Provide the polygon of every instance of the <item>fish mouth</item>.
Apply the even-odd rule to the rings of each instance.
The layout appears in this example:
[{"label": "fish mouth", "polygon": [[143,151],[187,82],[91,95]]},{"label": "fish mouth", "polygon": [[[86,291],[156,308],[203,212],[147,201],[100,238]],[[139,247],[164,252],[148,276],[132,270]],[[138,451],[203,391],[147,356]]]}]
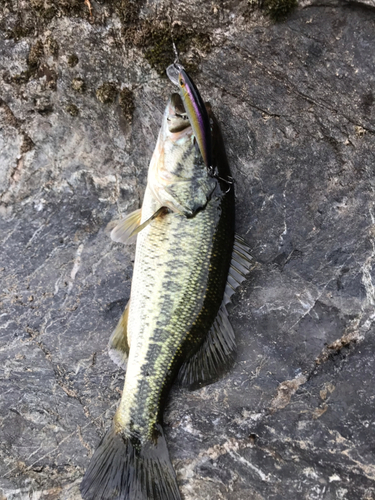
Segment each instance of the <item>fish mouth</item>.
[{"label": "fish mouth", "polygon": [[167,124],[169,132],[174,133],[180,132],[191,126],[190,122],[181,98],[178,93],[173,93],[171,96],[169,105],[168,109]]}]

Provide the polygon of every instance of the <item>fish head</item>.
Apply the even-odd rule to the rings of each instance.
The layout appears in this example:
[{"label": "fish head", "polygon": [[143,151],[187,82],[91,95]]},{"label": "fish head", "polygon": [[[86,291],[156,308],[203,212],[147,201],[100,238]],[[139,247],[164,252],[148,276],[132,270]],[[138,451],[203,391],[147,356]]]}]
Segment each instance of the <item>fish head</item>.
[{"label": "fish head", "polygon": [[163,120],[156,147],[150,164],[148,176],[148,185],[159,206],[164,206],[175,212],[191,216],[195,213],[197,209],[205,205],[215,185],[216,181],[209,176],[208,171],[199,149],[196,144],[195,135],[181,95],[173,92],[166,107]]},{"label": "fish head", "polygon": [[193,130],[181,97],[178,93],[172,93],[165,109],[162,125],[150,167],[150,172],[152,172],[154,183],[167,185],[186,179],[194,164],[199,163],[199,159],[200,155],[195,146]]}]

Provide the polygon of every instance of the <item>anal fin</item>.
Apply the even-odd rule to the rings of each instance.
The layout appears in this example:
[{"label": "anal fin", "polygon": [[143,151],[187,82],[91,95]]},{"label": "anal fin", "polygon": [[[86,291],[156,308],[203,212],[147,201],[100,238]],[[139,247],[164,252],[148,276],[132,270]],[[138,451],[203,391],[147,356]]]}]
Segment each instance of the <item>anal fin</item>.
[{"label": "anal fin", "polygon": [[129,352],[129,345],[127,333],[127,326],[129,306],[129,302],[128,302],[117,325],[110,338],[108,346],[108,350],[110,358],[118,365],[126,370],[126,365]]}]

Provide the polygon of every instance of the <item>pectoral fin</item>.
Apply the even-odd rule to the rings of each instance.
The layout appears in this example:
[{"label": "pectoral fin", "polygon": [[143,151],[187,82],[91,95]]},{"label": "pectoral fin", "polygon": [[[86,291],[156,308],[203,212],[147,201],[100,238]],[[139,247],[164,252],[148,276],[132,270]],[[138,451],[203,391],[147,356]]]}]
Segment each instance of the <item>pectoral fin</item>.
[{"label": "pectoral fin", "polygon": [[127,333],[127,327],[129,306],[129,302],[128,302],[120,319],[117,325],[110,338],[108,346],[109,355],[112,360],[118,365],[125,369],[129,352],[129,345]]},{"label": "pectoral fin", "polygon": [[117,225],[111,230],[110,236],[113,241],[125,244],[130,244],[134,243],[136,238],[134,232],[140,226],[141,216],[141,208],[132,212],[125,217],[125,219],[117,223]]},{"label": "pectoral fin", "polygon": [[138,227],[134,228],[130,236],[131,237],[135,236],[141,231],[155,219],[160,216],[162,216],[169,212],[169,209],[165,207],[161,207],[148,219],[140,225]]},{"label": "pectoral fin", "polygon": [[209,178],[198,179],[194,182],[178,183],[174,186],[170,186],[158,190],[157,196],[159,201],[173,212],[184,216],[188,218],[193,217],[199,211],[204,209],[210,199],[212,194],[216,187],[217,181],[209,177]]},{"label": "pectoral fin", "polygon": [[110,234],[112,241],[119,242],[125,244],[130,244],[134,243],[139,232],[141,231],[148,225],[156,218],[163,215],[168,212],[168,208],[164,207],[161,207],[148,219],[140,225],[141,217],[141,209],[136,210],[125,217],[125,219],[118,223],[112,230]]}]

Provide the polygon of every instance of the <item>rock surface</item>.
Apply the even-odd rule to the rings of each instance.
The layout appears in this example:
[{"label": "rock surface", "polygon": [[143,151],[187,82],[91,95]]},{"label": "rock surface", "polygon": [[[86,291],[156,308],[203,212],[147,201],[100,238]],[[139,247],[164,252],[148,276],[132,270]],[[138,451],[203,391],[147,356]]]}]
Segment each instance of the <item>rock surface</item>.
[{"label": "rock surface", "polygon": [[108,359],[106,343],[129,297],[134,249],[111,242],[104,230],[108,222],[139,206],[166,99],[173,87],[159,72],[171,61],[170,28],[204,98],[210,101],[222,127],[236,188],[238,232],[247,239],[257,264],[235,299],[230,314],[238,339],[238,358],[233,370],[217,383],[192,393],[174,387],[165,416],[169,447],[184,499],[272,500],[285,499],[375,499],[375,327],[374,263],[375,259],[375,73],[375,12],[371,2],[305,2],[284,21],[274,25],[247,1],[177,3],[121,0],[109,2],[5,1],[2,7],[0,46],[0,232],[1,320],[0,500],[79,500],[79,483],[93,450],[113,417],[125,375]]}]

